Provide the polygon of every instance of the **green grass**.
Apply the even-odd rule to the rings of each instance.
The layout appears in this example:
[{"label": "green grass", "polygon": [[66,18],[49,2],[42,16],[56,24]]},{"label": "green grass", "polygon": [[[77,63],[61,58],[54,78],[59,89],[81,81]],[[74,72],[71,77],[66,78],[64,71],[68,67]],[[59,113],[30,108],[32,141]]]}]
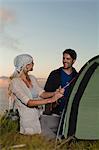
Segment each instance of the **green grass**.
[{"label": "green grass", "polygon": [[[21,150],[55,150],[55,140],[49,140],[41,135],[30,135],[32,136],[26,135],[22,135],[17,131],[18,127],[18,123],[14,121],[12,122],[1,118],[0,121],[0,150],[16,150],[14,149]],[[80,141],[82,140],[74,141],[66,143],[64,139],[63,141],[59,142],[59,140],[56,147],[57,150],[99,150],[99,141]],[[16,148],[12,146],[17,146],[15,145],[20,146]],[[24,147],[21,147],[22,146]]]}]

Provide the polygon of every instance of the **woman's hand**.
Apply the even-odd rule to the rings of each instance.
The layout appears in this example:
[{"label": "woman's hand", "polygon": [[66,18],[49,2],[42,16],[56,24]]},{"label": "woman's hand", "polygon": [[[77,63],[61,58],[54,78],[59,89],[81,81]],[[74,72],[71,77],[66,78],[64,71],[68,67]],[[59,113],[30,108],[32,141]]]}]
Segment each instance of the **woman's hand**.
[{"label": "woman's hand", "polygon": [[52,104],[54,102],[55,102],[62,97],[63,97],[63,94],[57,91],[56,93],[55,91],[55,94],[51,99]]},{"label": "woman's hand", "polygon": [[64,94],[64,90],[65,92],[64,88],[61,88],[61,86],[57,89],[56,89],[55,93],[60,92],[58,93]]},{"label": "woman's hand", "polygon": [[52,102],[53,103],[54,101],[57,107],[58,102],[58,98],[59,100],[62,96],[63,98],[64,92],[65,91],[63,87],[62,89],[61,86],[57,89],[56,90],[54,93],[54,97],[53,95],[51,103]]}]

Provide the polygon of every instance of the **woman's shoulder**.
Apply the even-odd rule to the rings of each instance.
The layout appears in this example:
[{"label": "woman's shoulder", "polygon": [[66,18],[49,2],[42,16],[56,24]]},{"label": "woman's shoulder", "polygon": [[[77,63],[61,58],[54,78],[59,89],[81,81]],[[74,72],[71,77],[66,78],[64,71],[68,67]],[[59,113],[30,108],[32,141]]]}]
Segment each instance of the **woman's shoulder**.
[{"label": "woman's shoulder", "polygon": [[11,81],[11,83],[19,83],[20,81],[20,79],[18,78],[13,78]]},{"label": "woman's shoulder", "polygon": [[29,75],[30,79],[33,80],[37,80],[37,78],[33,75]]},{"label": "woman's shoulder", "polygon": [[9,86],[12,90],[14,87],[19,87],[21,84],[20,80],[18,79],[20,78],[13,78],[11,81],[10,79]]},{"label": "woman's shoulder", "polygon": [[38,84],[38,82],[37,78],[33,75],[29,75],[30,79],[31,80],[33,84]]},{"label": "woman's shoulder", "polygon": [[20,79],[17,77],[15,78],[13,78],[12,81],[18,81]]}]

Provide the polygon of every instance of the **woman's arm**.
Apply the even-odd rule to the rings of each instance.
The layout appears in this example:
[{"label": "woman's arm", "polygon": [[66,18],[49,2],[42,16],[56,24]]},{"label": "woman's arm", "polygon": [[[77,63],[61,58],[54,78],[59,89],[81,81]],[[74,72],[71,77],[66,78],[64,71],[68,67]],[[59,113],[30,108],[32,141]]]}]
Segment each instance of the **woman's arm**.
[{"label": "woman's arm", "polygon": [[43,98],[49,98],[55,95],[55,92],[47,92],[43,91],[45,92],[41,93],[40,97]]},{"label": "woman's arm", "polygon": [[[47,95],[46,93],[47,92],[42,92],[44,96],[44,93],[45,93],[45,96],[53,96],[51,98],[45,99],[37,99],[39,100],[35,99],[30,99],[26,94],[23,89],[24,88],[20,88],[24,85],[21,86],[21,85],[18,79],[14,80],[13,79],[11,86],[12,91],[16,96],[19,100],[20,99],[21,102],[29,107],[38,106],[39,105],[43,105],[48,103],[52,103],[56,101],[63,96],[63,94],[59,92],[53,92],[55,93],[51,92],[53,93]],[[40,95],[42,95],[41,93]]]},{"label": "woman's arm", "polygon": [[31,100],[31,99],[28,101],[27,106],[30,107],[41,105],[42,105],[55,102],[56,101],[64,95],[62,94],[58,92],[54,94],[55,95],[50,98],[45,99],[41,99],[35,100],[36,99]]},{"label": "woman's arm", "polygon": [[53,96],[58,92],[61,92],[59,93],[64,94],[64,88],[58,87],[60,88],[55,90],[57,91],[53,92],[49,92],[43,91],[45,92],[41,93],[40,97],[43,98],[49,98]]}]

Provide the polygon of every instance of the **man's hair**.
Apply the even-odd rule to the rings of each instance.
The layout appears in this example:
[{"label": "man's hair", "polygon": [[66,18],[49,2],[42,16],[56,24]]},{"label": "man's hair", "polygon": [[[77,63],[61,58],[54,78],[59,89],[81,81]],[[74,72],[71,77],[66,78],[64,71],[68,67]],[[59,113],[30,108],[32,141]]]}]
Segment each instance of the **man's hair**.
[{"label": "man's hair", "polygon": [[67,49],[63,51],[63,56],[65,53],[70,55],[73,60],[77,58],[77,52],[76,54],[75,50],[71,49]]}]

